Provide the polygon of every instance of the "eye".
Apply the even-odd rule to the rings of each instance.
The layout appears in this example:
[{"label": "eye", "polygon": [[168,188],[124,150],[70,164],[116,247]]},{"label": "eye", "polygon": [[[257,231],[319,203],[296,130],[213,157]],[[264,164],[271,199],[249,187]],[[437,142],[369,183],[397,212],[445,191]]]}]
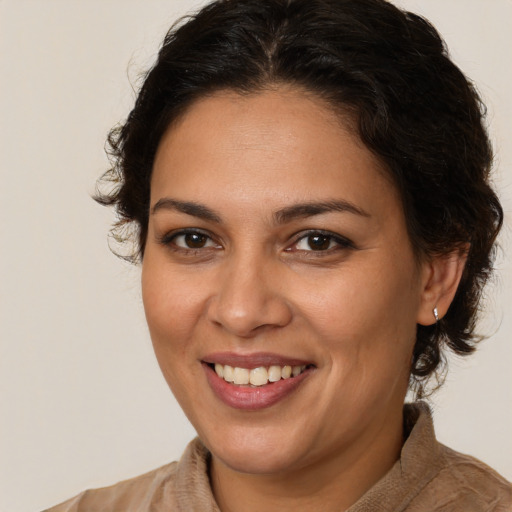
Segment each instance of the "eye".
[{"label": "eye", "polygon": [[188,250],[197,250],[211,248],[218,248],[219,246],[210,236],[202,232],[193,230],[183,230],[185,231],[175,232],[163,237],[161,241],[164,245],[172,246],[177,249]]},{"label": "eye", "polygon": [[314,231],[306,234],[297,239],[291,250],[304,251],[324,252],[339,249],[350,247],[354,246],[349,240],[337,235],[328,232]]}]

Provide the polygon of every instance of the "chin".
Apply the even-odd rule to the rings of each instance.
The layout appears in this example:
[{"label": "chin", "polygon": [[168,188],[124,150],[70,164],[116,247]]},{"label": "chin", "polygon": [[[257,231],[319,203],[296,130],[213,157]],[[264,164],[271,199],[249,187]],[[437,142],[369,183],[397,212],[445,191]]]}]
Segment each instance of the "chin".
[{"label": "chin", "polygon": [[293,457],[288,457],[276,448],[271,451],[264,451],[247,453],[245,450],[239,450],[230,448],[221,452],[212,452],[224,465],[237,472],[256,475],[277,474],[288,470],[295,465],[295,461]]},{"label": "chin", "polygon": [[[232,470],[242,473],[257,474],[276,474],[288,470],[298,464],[298,458],[297,443],[289,438],[283,443],[282,437],[277,439],[270,437],[264,433],[255,433],[243,432],[235,433],[231,432],[222,438],[222,442],[215,444],[204,441],[208,448],[217,459]],[[225,442],[229,439],[229,444]]]}]

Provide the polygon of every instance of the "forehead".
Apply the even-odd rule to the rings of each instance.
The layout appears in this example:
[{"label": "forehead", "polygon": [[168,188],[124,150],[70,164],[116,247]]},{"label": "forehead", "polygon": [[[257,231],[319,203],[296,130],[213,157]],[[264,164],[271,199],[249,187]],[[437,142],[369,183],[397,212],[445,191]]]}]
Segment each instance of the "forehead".
[{"label": "forehead", "polygon": [[325,101],[303,90],[284,87],[246,94],[228,90],[222,90],[195,100],[167,130],[162,139],[159,149],[164,145],[171,145],[176,149],[184,144],[191,145],[197,142],[206,152],[211,149],[222,150],[232,149],[262,151],[269,153],[279,145],[284,150],[288,148],[296,150],[299,145],[305,149],[318,142],[314,137],[320,132],[334,132],[354,133],[354,140],[357,138],[348,117],[344,123],[335,113]]},{"label": "forehead", "polygon": [[278,200],[284,201],[286,196],[294,200],[324,199],[328,195],[341,193],[353,202],[368,201],[368,195],[374,195],[384,187],[396,200],[396,191],[381,163],[361,142],[355,130],[355,124],[348,116],[341,116],[324,101],[301,90],[286,88],[244,95],[228,91],[222,91],[196,101],[165,133],[160,143],[155,160],[152,179],[152,204],[157,200],[156,195],[183,193],[209,197],[214,189],[231,201]]}]

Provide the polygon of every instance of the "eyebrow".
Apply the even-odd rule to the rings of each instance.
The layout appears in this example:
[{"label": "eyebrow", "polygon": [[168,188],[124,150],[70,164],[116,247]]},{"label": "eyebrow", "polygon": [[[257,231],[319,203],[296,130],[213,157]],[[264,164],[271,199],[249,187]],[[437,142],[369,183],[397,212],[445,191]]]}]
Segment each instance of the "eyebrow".
[{"label": "eyebrow", "polygon": [[[304,218],[331,212],[336,212],[349,213],[364,217],[372,217],[366,211],[350,202],[343,200],[331,200],[329,201],[300,203],[285,207],[277,211],[273,215],[276,224],[283,224],[299,218]],[[221,224],[223,222],[221,216],[211,209],[204,205],[199,203],[188,201],[184,201],[168,198],[163,198],[158,200],[151,210],[152,215],[161,210],[171,210],[176,211],[205,220]]]},{"label": "eyebrow", "polygon": [[364,217],[371,217],[371,215],[361,208],[348,201],[342,200],[329,200],[331,201],[315,202],[307,202],[289,206],[275,212],[274,217],[276,223],[283,224],[295,219],[309,217],[325,213],[336,212],[349,213]]},{"label": "eyebrow", "polygon": [[198,203],[187,201],[181,201],[169,198],[163,198],[156,202],[151,211],[152,215],[161,210],[174,210],[185,214],[216,223],[222,223],[221,217],[212,210],[204,205]]}]

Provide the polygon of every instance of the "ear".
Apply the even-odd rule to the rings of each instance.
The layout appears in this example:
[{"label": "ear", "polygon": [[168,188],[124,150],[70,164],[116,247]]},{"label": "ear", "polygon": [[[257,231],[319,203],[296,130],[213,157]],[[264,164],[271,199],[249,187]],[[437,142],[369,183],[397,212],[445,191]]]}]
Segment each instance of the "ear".
[{"label": "ear", "polygon": [[418,314],[417,323],[426,326],[436,323],[436,319],[434,313],[436,307],[439,319],[445,315],[456,293],[466,263],[469,246],[465,247],[445,255],[438,255],[431,258],[423,264],[422,291]]}]

